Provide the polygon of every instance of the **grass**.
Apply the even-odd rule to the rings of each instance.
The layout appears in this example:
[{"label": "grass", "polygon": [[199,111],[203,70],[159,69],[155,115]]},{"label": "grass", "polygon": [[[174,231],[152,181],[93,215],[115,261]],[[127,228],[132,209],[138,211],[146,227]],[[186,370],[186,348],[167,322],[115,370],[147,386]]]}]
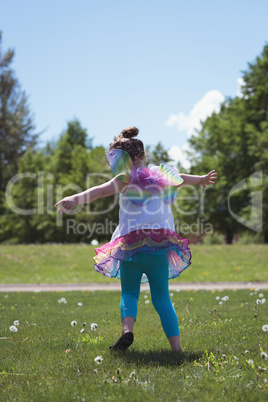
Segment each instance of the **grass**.
[{"label": "grass", "polygon": [[[51,245],[0,245],[0,257],[1,261],[0,280],[1,283],[74,283],[101,282],[108,282],[111,280],[103,276],[95,271],[93,257],[95,254],[93,245],[61,245],[53,244]],[[191,245],[192,255],[192,265],[178,278],[174,281],[198,282],[211,281],[268,281],[268,276],[267,263],[268,245],[225,245],[199,246]]]},{"label": "grass", "polygon": [[[103,401],[107,400],[116,401],[207,401],[265,401],[268,396],[268,360],[261,359],[261,351],[268,353],[268,332],[262,331],[262,326],[268,323],[268,314],[267,303],[256,305],[256,298],[268,297],[268,292],[262,292],[264,296],[259,296],[260,291],[244,290],[218,292],[210,291],[175,292],[171,296],[179,317],[182,345],[185,351],[184,356],[170,351],[169,346],[161,327],[159,319],[151,303],[145,304],[144,292],[140,296],[138,317],[135,326],[135,342],[125,354],[111,353],[108,348],[116,340],[120,333],[119,304],[119,292],[20,293],[0,294],[1,326],[0,331],[1,359],[0,374],[1,400],[32,401]],[[19,320],[18,332],[12,333],[9,329],[14,320]],[[93,321],[99,325],[97,331],[91,332],[90,325]],[[216,298],[228,295],[230,300],[220,303]],[[58,299],[64,296],[68,304],[59,303]],[[100,365],[94,359],[98,356],[104,357]],[[75,319],[78,326],[73,327],[69,324]],[[79,333],[82,328],[86,330],[85,334]],[[80,308],[78,302],[84,303]]]}]

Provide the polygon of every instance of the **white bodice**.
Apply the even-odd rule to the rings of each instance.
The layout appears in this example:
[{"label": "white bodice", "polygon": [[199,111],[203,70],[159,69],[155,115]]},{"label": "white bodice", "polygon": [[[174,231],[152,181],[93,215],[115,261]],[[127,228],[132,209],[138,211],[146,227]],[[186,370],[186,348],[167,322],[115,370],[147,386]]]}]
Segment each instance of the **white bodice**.
[{"label": "white bodice", "polygon": [[152,229],[156,230],[161,228],[168,229],[175,231],[174,221],[172,211],[169,205],[160,200],[159,195],[153,195],[151,199],[143,205],[141,206],[134,205],[125,194],[119,194],[119,203],[120,207],[119,212],[119,223],[112,236],[111,241],[132,231],[140,229]]}]

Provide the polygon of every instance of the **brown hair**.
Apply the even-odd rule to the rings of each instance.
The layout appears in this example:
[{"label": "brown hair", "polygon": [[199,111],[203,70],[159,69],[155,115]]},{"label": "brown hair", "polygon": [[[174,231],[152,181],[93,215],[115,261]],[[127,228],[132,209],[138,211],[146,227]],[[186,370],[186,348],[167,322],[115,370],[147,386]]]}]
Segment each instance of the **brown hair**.
[{"label": "brown hair", "polygon": [[144,146],[142,141],[133,137],[137,136],[139,132],[138,128],[134,127],[129,127],[124,129],[123,129],[119,135],[114,137],[114,141],[110,144],[110,150],[113,149],[121,149],[127,152],[130,156],[133,162],[143,159],[145,156]]}]

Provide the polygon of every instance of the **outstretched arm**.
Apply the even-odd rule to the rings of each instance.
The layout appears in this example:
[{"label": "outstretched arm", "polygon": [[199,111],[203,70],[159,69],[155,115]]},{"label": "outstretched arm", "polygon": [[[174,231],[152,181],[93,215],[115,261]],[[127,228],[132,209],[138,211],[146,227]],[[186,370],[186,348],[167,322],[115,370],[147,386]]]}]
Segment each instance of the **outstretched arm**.
[{"label": "outstretched arm", "polygon": [[115,177],[109,181],[98,186],[90,188],[83,192],[64,198],[56,203],[54,207],[59,207],[56,212],[66,213],[70,212],[76,205],[89,203],[97,199],[106,197],[117,193],[123,189],[127,185]]},{"label": "outstretched arm", "polygon": [[206,175],[201,175],[203,176],[196,175],[180,174],[180,176],[184,181],[181,186],[190,185],[195,185],[197,184],[207,188],[208,184],[215,184],[215,180],[217,179],[217,172],[214,171],[216,170],[213,170]]}]

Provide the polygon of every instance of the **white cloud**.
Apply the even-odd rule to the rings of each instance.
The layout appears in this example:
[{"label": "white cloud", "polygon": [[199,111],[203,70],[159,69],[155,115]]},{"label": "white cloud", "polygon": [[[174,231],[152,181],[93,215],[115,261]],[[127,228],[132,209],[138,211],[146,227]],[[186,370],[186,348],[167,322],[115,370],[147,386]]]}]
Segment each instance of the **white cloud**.
[{"label": "white cloud", "polygon": [[217,90],[211,90],[206,93],[193,107],[191,111],[187,114],[181,112],[177,115],[171,114],[167,120],[166,125],[170,127],[175,125],[179,131],[187,130],[187,135],[190,136],[195,133],[195,129],[199,130],[201,127],[200,120],[204,121],[208,117],[214,112],[219,112],[220,108],[220,104],[224,101],[224,96]]},{"label": "white cloud", "polygon": [[188,169],[190,168],[190,164],[187,156],[186,151],[190,149],[188,143],[185,143],[182,148],[176,145],[171,146],[168,150],[168,156],[174,160],[171,162],[169,162],[169,164],[176,167],[178,162],[180,162],[182,166],[186,169]]},{"label": "white cloud", "polygon": [[241,87],[245,85],[245,82],[242,77],[239,77],[237,80],[237,85],[236,96],[240,97],[240,99],[243,95],[241,89]]}]

